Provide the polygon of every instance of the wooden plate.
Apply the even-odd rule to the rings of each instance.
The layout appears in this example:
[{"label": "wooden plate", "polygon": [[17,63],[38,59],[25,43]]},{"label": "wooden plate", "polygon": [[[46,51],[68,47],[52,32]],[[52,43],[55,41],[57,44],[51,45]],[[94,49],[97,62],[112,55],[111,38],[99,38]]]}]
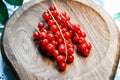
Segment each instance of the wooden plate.
[{"label": "wooden plate", "polygon": [[72,22],[81,24],[81,29],[87,33],[87,40],[91,42],[93,44],[93,48],[92,49],[91,54],[89,57],[85,58],[75,53],[75,58],[74,63],[70,64],[68,64],[66,71],[60,72],[57,70],[55,61],[45,57],[41,55],[38,49],[33,40],[32,36],[33,32],[37,29],[37,25],[39,21],[42,21],[42,13],[47,10],[50,5],[53,4],[52,1],[48,0],[34,0],[32,1],[27,3],[17,10],[7,23],[5,29],[3,33],[2,46],[2,54],[7,63],[8,64],[15,75],[16,78],[22,80],[106,80],[111,79],[113,80],[116,69],[118,62],[120,50],[120,36],[117,28],[114,22],[108,14],[100,7],[94,3],[90,0],[54,0],[54,2],[57,6],[59,11],[66,11],[69,16],[70,14],[71,20]]}]

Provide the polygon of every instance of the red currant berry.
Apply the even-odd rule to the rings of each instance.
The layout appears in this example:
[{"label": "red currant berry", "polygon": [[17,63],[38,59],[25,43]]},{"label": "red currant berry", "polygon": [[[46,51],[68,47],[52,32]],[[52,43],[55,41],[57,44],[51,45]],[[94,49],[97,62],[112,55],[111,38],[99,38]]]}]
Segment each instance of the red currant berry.
[{"label": "red currant berry", "polygon": [[57,42],[54,40],[50,43],[53,44],[55,46],[57,46]]},{"label": "red currant berry", "polygon": [[85,43],[86,43],[86,42],[85,38],[81,37],[80,37],[78,41],[79,41],[80,44]]},{"label": "red currant berry", "polygon": [[65,17],[66,16],[66,12],[61,12],[61,14]]},{"label": "red currant berry", "polygon": [[82,52],[84,56],[88,56],[90,54],[90,50],[88,49],[86,49]]},{"label": "red currant berry", "polygon": [[79,38],[76,36],[74,36],[73,39],[73,43],[78,43]]},{"label": "red currant berry", "polygon": [[68,63],[72,63],[74,60],[74,56],[72,55],[68,55],[67,57],[67,61]]},{"label": "red currant berry", "polygon": [[48,30],[44,29],[41,29],[40,32],[46,32],[44,33],[48,34]]},{"label": "red currant berry", "polygon": [[43,39],[42,41],[42,45],[45,46],[49,44],[49,43],[48,39]]},{"label": "red currant berry", "polygon": [[50,33],[47,35],[47,39],[50,41],[54,40],[54,35]]},{"label": "red currant berry", "polygon": [[57,61],[58,63],[62,63],[65,62],[65,57],[61,55],[57,56]]},{"label": "red currant berry", "polygon": [[63,39],[59,38],[61,39],[57,39],[56,41],[58,45],[63,43]]},{"label": "red currant berry", "polygon": [[66,68],[66,63],[65,62],[58,64],[58,66],[59,70],[64,71]]},{"label": "red currant berry", "polygon": [[49,21],[48,19],[48,25],[51,26],[55,24],[54,20],[50,19]]},{"label": "red currant berry", "polygon": [[59,54],[60,54],[58,50],[55,50],[52,55],[56,60],[57,56],[59,56]]},{"label": "red currant berry", "polygon": [[58,31],[58,26],[54,25],[53,24],[50,28],[50,29],[53,33]]},{"label": "red currant berry", "polygon": [[70,40],[66,40],[66,44],[70,44],[71,43]]},{"label": "red currant berry", "polygon": [[59,15],[57,16],[56,17],[56,21],[60,24],[62,20],[61,16]]},{"label": "red currant berry", "polygon": [[90,50],[91,50],[92,46],[90,42],[85,43],[87,44],[87,48]]},{"label": "red currant berry", "polygon": [[60,39],[62,37],[59,31],[58,30],[55,34],[55,38]]},{"label": "red currant berry", "polygon": [[84,32],[82,32],[81,35],[81,37],[85,38],[86,37],[86,33]]},{"label": "red currant berry", "polygon": [[65,27],[68,28],[71,26],[71,22],[69,21],[65,21],[64,24]]},{"label": "red currant berry", "polygon": [[58,51],[61,53],[64,53],[65,51],[65,45],[64,44],[60,44],[58,47]]},{"label": "red currant berry", "polygon": [[64,35],[65,39],[70,39],[71,38],[71,34],[69,32],[65,32]]},{"label": "red currant berry", "polygon": [[39,32],[34,32],[33,34],[33,38],[36,39],[40,38],[39,37]]},{"label": "red currant berry", "polygon": [[69,22],[70,20],[70,16],[66,15],[65,19],[66,18]]},{"label": "red currant berry", "polygon": [[62,33],[63,33],[67,32],[67,28],[62,28]]},{"label": "red currant berry", "polygon": [[48,12],[44,12],[43,14],[43,18],[46,22],[47,21],[50,19],[50,16]]},{"label": "red currant berry", "polygon": [[38,25],[39,30],[40,29],[43,29],[44,27],[44,23],[42,22],[41,21]]},{"label": "red currant berry", "polygon": [[39,35],[40,39],[45,39],[47,36],[48,35],[44,32],[41,32]]},{"label": "red currant berry", "polygon": [[72,27],[73,27],[73,31],[75,31],[76,32],[80,30],[80,25],[78,24],[73,24]]},{"label": "red currant berry", "polygon": [[55,17],[59,15],[60,14],[56,11],[51,11],[52,15]]},{"label": "red currant berry", "polygon": [[71,55],[74,53],[74,49],[73,48],[69,48],[68,50],[68,54]]},{"label": "red currant berry", "polygon": [[72,44],[67,44],[67,48],[70,49],[68,48],[73,48],[74,50],[74,45]]},{"label": "red currant berry", "polygon": [[83,43],[79,45],[80,49],[83,51],[87,49],[87,44],[85,43]]},{"label": "red currant berry", "polygon": [[55,11],[56,9],[57,8],[53,5],[49,7],[50,11]]},{"label": "red currant berry", "polygon": [[47,47],[46,47],[48,52],[53,52],[55,50],[55,46],[52,44],[48,44]]}]

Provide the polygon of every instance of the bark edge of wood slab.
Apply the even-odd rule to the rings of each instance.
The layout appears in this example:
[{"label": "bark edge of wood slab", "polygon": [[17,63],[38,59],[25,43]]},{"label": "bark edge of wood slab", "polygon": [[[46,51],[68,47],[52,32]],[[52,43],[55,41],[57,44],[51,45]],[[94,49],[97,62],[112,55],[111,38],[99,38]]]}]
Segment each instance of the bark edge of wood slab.
[{"label": "bark edge of wood slab", "polygon": [[107,79],[113,80],[117,67],[120,55],[120,35],[117,27],[112,19],[107,12],[102,9],[101,7],[94,3],[90,0],[54,0],[55,3],[58,7],[59,11],[66,11],[69,16],[70,14],[71,20],[72,22],[76,23],[80,23],[81,25],[82,30],[86,32],[87,34],[87,40],[91,42],[93,45],[93,47],[91,51],[91,55],[86,58],[82,57],[82,56],[75,53],[75,59],[73,63],[72,64],[68,64],[67,67],[66,71],[62,72],[59,72],[56,67],[55,61],[50,59],[43,56],[36,45],[35,44],[32,37],[33,32],[37,29],[37,25],[39,21],[42,21],[42,13],[47,10],[52,3],[52,1],[48,0],[38,0],[34,1],[34,0],[27,3],[26,3],[16,11],[13,15],[8,21],[5,27],[4,31],[2,35],[2,48],[1,46],[2,55],[8,65],[15,75],[16,79],[23,80],[109,80]]}]

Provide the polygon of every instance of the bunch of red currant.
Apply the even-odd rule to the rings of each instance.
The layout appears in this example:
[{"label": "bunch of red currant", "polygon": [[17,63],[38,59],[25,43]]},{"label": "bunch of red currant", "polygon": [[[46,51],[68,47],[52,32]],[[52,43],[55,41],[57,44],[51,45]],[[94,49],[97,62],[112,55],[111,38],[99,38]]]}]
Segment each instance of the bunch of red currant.
[{"label": "bunch of red currant", "polygon": [[73,43],[77,45],[77,51],[85,56],[87,56],[91,53],[90,52],[92,46],[91,43],[87,42],[85,38],[86,38],[86,33],[82,31],[79,24],[74,24],[70,22],[70,18],[66,13],[66,12],[59,13],[54,5],[53,5],[51,6],[50,6],[48,10],[46,10],[48,11],[43,13],[43,18],[45,22],[41,22],[38,24],[38,28],[39,30],[33,33],[33,36],[36,41],[37,41],[39,46],[40,46],[41,50],[45,51],[45,54],[46,56],[55,58],[57,60],[58,68],[61,70],[65,70],[66,68],[66,62],[71,63],[74,61],[74,55],[73,57],[74,51],[74,47]]}]

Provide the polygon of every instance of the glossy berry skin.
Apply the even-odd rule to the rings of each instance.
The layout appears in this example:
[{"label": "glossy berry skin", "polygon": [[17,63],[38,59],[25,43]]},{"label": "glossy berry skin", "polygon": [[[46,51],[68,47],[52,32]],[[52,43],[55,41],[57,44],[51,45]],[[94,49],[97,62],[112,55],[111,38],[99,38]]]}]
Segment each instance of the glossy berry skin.
[{"label": "glossy berry skin", "polygon": [[46,47],[48,52],[53,52],[55,50],[55,46],[52,44],[48,44]]},{"label": "glossy berry skin", "polygon": [[47,39],[50,41],[54,40],[54,35],[50,33],[47,35]]},{"label": "glossy berry skin", "polygon": [[52,42],[51,40],[51,44],[54,44],[52,45],[57,46],[57,43],[54,39]]},{"label": "glossy berry skin", "polygon": [[50,30],[54,33],[58,31],[58,26],[54,25],[53,24],[50,28]]},{"label": "glossy berry skin", "polygon": [[85,43],[83,43],[79,45],[80,49],[83,51],[87,49],[87,44]]},{"label": "glossy berry skin", "polygon": [[39,39],[39,32],[34,32],[33,35],[34,40],[35,39]]},{"label": "glossy berry skin", "polygon": [[84,32],[82,32],[81,35],[81,37],[85,38],[86,37],[86,33]]},{"label": "glossy berry skin", "polygon": [[87,44],[87,48],[90,50],[91,50],[92,46],[90,42],[85,43]]},{"label": "glossy berry skin", "polygon": [[61,14],[65,17],[66,16],[66,12],[61,12]]},{"label": "glossy berry skin", "polygon": [[62,18],[59,14],[57,17],[56,15],[56,21],[60,24],[62,20]]},{"label": "glossy berry skin", "polygon": [[41,29],[40,32],[46,32],[44,33],[48,34],[48,31],[45,29]]},{"label": "glossy berry skin", "polygon": [[53,58],[57,59],[57,56],[61,55],[60,54],[58,50],[55,50],[52,54]]},{"label": "glossy berry skin", "polygon": [[62,37],[59,31],[58,30],[55,34],[55,38],[58,39],[62,38]]},{"label": "glossy berry skin", "polygon": [[50,14],[48,12],[44,12],[43,14],[43,18],[46,22],[47,21],[50,19]]},{"label": "glossy berry skin", "polygon": [[71,55],[74,53],[74,49],[73,48],[69,48],[68,50],[68,54]]},{"label": "glossy berry skin", "polygon": [[65,62],[65,57],[61,55],[57,56],[57,61],[58,63],[62,63]]},{"label": "glossy berry skin", "polygon": [[41,32],[39,35],[40,39],[45,39],[47,36],[48,35],[44,32]]},{"label": "glossy berry skin", "polygon": [[81,26],[78,24],[74,24],[72,25],[73,31],[75,31],[76,32],[80,30],[79,27]]},{"label": "glossy berry skin", "polygon": [[38,25],[39,30],[40,29],[43,29],[44,27],[44,23],[42,22],[41,21]]},{"label": "glossy berry skin", "polygon": [[67,61],[68,63],[72,63],[74,60],[74,56],[72,55],[68,55],[67,57]]},{"label": "glossy berry skin", "polygon": [[61,53],[64,53],[65,51],[65,45],[64,44],[60,44],[58,47],[58,51]]},{"label": "glossy berry skin", "polygon": [[55,11],[56,9],[57,8],[53,5],[49,7],[50,12],[51,11]]},{"label": "glossy berry skin", "polygon": [[58,66],[58,67],[60,71],[64,71],[66,68],[66,63],[64,61],[63,63],[59,63]]},{"label": "glossy berry skin", "polygon": [[74,49],[74,45],[70,43],[68,44],[67,45],[67,49],[72,48]]},{"label": "glossy berry skin", "polygon": [[67,28],[62,28],[62,33],[63,33],[67,32]]},{"label": "glossy berry skin", "polygon": [[49,43],[48,39],[43,39],[42,41],[42,45],[45,46],[49,44]]},{"label": "glossy berry skin", "polygon": [[55,24],[55,22],[51,19],[49,20],[48,21],[48,25],[51,26]]},{"label": "glossy berry skin", "polygon": [[60,14],[56,11],[51,11],[52,15],[55,17],[59,15]]},{"label": "glossy berry skin", "polygon": [[61,39],[57,39],[56,41],[58,45],[63,43],[63,39],[59,38]]},{"label": "glossy berry skin", "polygon": [[79,39],[77,36],[74,36],[72,41],[74,42],[72,43],[78,43]]},{"label": "glossy berry skin", "polygon": [[82,52],[84,56],[88,56],[90,54],[90,50],[88,49],[86,49]]},{"label": "glossy berry skin", "polygon": [[79,37],[78,41],[80,44],[85,43],[86,43],[86,42],[85,38],[81,37]]},{"label": "glossy berry skin", "polygon": [[71,38],[71,34],[69,32],[65,32],[64,35],[65,39],[70,39]]}]

